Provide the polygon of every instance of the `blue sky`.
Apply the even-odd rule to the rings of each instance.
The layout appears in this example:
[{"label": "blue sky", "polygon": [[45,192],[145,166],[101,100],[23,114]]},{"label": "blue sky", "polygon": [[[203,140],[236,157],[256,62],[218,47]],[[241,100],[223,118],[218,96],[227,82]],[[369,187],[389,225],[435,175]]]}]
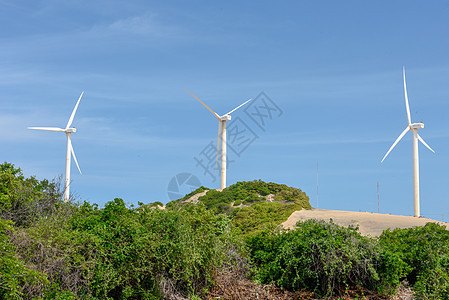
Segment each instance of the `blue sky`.
[{"label": "blue sky", "polygon": [[65,126],[80,92],[85,92],[73,124],[77,129],[72,141],[83,175],[78,174],[72,163],[72,190],[80,199],[101,204],[121,196],[127,203],[169,201],[167,190],[171,178],[182,172],[193,174],[207,187],[219,187],[193,160],[211,143],[216,143],[218,121],[182,88],[187,88],[221,115],[263,91],[281,111],[268,119],[262,131],[242,107],[232,118],[243,121],[257,137],[241,154],[229,157],[228,185],[243,180],[260,179],[299,187],[309,195],[311,204],[316,207],[316,165],[319,161],[319,208],[377,212],[377,181],[380,185],[380,213],[413,215],[411,134],[407,135],[381,165],[380,160],[407,124],[402,83],[402,67],[406,66],[408,91],[413,121],[426,123],[420,134],[437,153],[432,153],[420,144],[421,215],[449,220],[449,138],[447,116],[449,109],[449,3],[445,1],[282,1],[227,2],[195,1],[38,1],[0,0],[0,158],[22,168],[27,176],[35,175],[39,178],[54,178],[64,172],[66,142],[64,134],[26,130],[27,126]]}]

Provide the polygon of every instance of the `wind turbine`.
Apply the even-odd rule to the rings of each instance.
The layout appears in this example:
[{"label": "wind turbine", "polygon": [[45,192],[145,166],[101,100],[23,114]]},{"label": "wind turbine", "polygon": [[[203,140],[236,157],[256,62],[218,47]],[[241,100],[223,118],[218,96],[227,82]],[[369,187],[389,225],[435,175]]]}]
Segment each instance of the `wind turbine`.
[{"label": "wind turbine", "polygon": [[403,69],[404,92],[405,96],[406,112],[407,114],[408,124],[406,128],[400,135],[393,144],[384,157],[381,162],[383,162],[388,155],[396,145],[405,135],[409,130],[413,132],[413,179],[414,201],[414,217],[420,217],[419,180],[419,165],[418,144],[418,140],[433,152],[435,152],[421,137],[418,133],[418,129],[424,128],[424,124],[422,122],[418,123],[412,123],[411,118],[409,105],[406,86],[405,71],[405,66]]},{"label": "wind turbine", "polygon": [[71,126],[84,91],[83,91],[80,96],[73,110],[65,129],[54,127],[28,127],[28,129],[49,131],[62,132],[66,133],[67,139],[67,144],[66,163],[65,178],[65,182],[64,201],[68,203],[69,197],[70,177],[71,155],[72,155],[80,173],[82,174],[76,158],[74,150],[72,146],[71,139],[71,134],[76,132],[76,128]]},{"label": "wind turbine", "polygon": [[246,101],[232,110],[225,114],[221,116],[216,113],[203,102],[194,95],[191,92],[184,88],[185,90],[195,98],[202,104],[217,118],[219,122],[217,142],[216,167],[218,163],[218,157],[220,145],[221,142],[221,189],[226,188],[226,122],[232,119],[230,113],[232,113],[253,99],[250,99]]}]

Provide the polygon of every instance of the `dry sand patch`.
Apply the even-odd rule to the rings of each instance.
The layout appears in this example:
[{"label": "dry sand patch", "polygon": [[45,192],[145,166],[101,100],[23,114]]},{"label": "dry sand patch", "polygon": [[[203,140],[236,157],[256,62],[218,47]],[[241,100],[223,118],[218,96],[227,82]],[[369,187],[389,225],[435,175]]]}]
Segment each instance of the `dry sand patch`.
[{"label": "dry sand patch", "polygon": [[334,223],[346,227],[350,225],[359,225],[359,231],[362,235],[379,236],[383,230],[389,228],[392,230],[396,228],[408,228],[416,226],[424,226],[426,223],[431,222],[446,226],[446,228],[449,228],[449,223],[437,221],[436,220],[420,217],[405,216],[364,212],[343,211],[319,209],[313,208],[314,209],[295,211],[282,225],[286,228],[293,229],[295,225],[298,221],[304,221],[310,219],[315,219],[327,221],[332,219]]}]

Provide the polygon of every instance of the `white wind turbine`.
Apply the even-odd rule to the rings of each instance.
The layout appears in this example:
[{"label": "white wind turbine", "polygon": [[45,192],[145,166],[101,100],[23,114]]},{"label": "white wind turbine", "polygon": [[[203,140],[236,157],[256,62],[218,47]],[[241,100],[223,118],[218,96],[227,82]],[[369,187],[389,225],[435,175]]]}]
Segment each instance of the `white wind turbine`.
[{"label": "white wind turbine", "polygon": [[226,188],[226,122],[232,119],[230,113],[232,113],[253,99],[250,99],[235,108],[224,115],[220,116],[194,95],[191,92],[184,88],[185,90],[195,98],[209,110],[219,121],[217,144],[216,167],[218,163],[218,157],[220,145],[221,142],[221,189]]},{"label": "white wind turbine", "polygon": [[71,155],[72,155],[81,175],[82,174],[76,158],[74,150],[72,146],[71,139],[71,134],[76,132],[76,127],[70,127],[72,123],[77,110],[78,106],[83,95],[84,91],[83,91],[80,96],[70,117],[65,129],[54,127],[28,127],[28,129],[41,130],[48,131],[63,132],[66,134],[67,138],[66,168],[65,172],[64,201],[68,203],[69,197],[70,177]]},{"label": "white wind turbine", "polygon": [[413,134],[413,179],[414,201],[414,216],[419,218],[420,214],[419,191],[419,165],[418,144],[418,140],[426,146],[430,151],[435,152],[421,137],[416,130],[424,128],[424,124],[422,122],[418,123],[412,123],[411,118],[409,105],[406,86],[405,72],[405,68],[403,68],[403,73],[404,87],[406,110],[407,114],[408,124],[406,128],[395,141],[382,160],[382,163],[388,155],[396,145],[405,135],[410,129]]}]

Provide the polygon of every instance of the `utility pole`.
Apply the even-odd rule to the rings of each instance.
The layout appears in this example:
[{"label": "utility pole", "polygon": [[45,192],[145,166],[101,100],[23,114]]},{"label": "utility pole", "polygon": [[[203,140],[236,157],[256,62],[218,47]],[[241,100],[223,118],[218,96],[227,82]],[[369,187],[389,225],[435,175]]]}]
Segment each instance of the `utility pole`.
[{"label": "utility pole", "polygon": [[318,192],[319,192],[318,187],[318,160],[317,162],[317,209],[318,207],[318,197],[319,193]]},{"label": "utility pole", "polygon": [[380,204],[379,189],[379,182],[377,182],[377,191],[378,205],[378,213],[380,213]]}]

